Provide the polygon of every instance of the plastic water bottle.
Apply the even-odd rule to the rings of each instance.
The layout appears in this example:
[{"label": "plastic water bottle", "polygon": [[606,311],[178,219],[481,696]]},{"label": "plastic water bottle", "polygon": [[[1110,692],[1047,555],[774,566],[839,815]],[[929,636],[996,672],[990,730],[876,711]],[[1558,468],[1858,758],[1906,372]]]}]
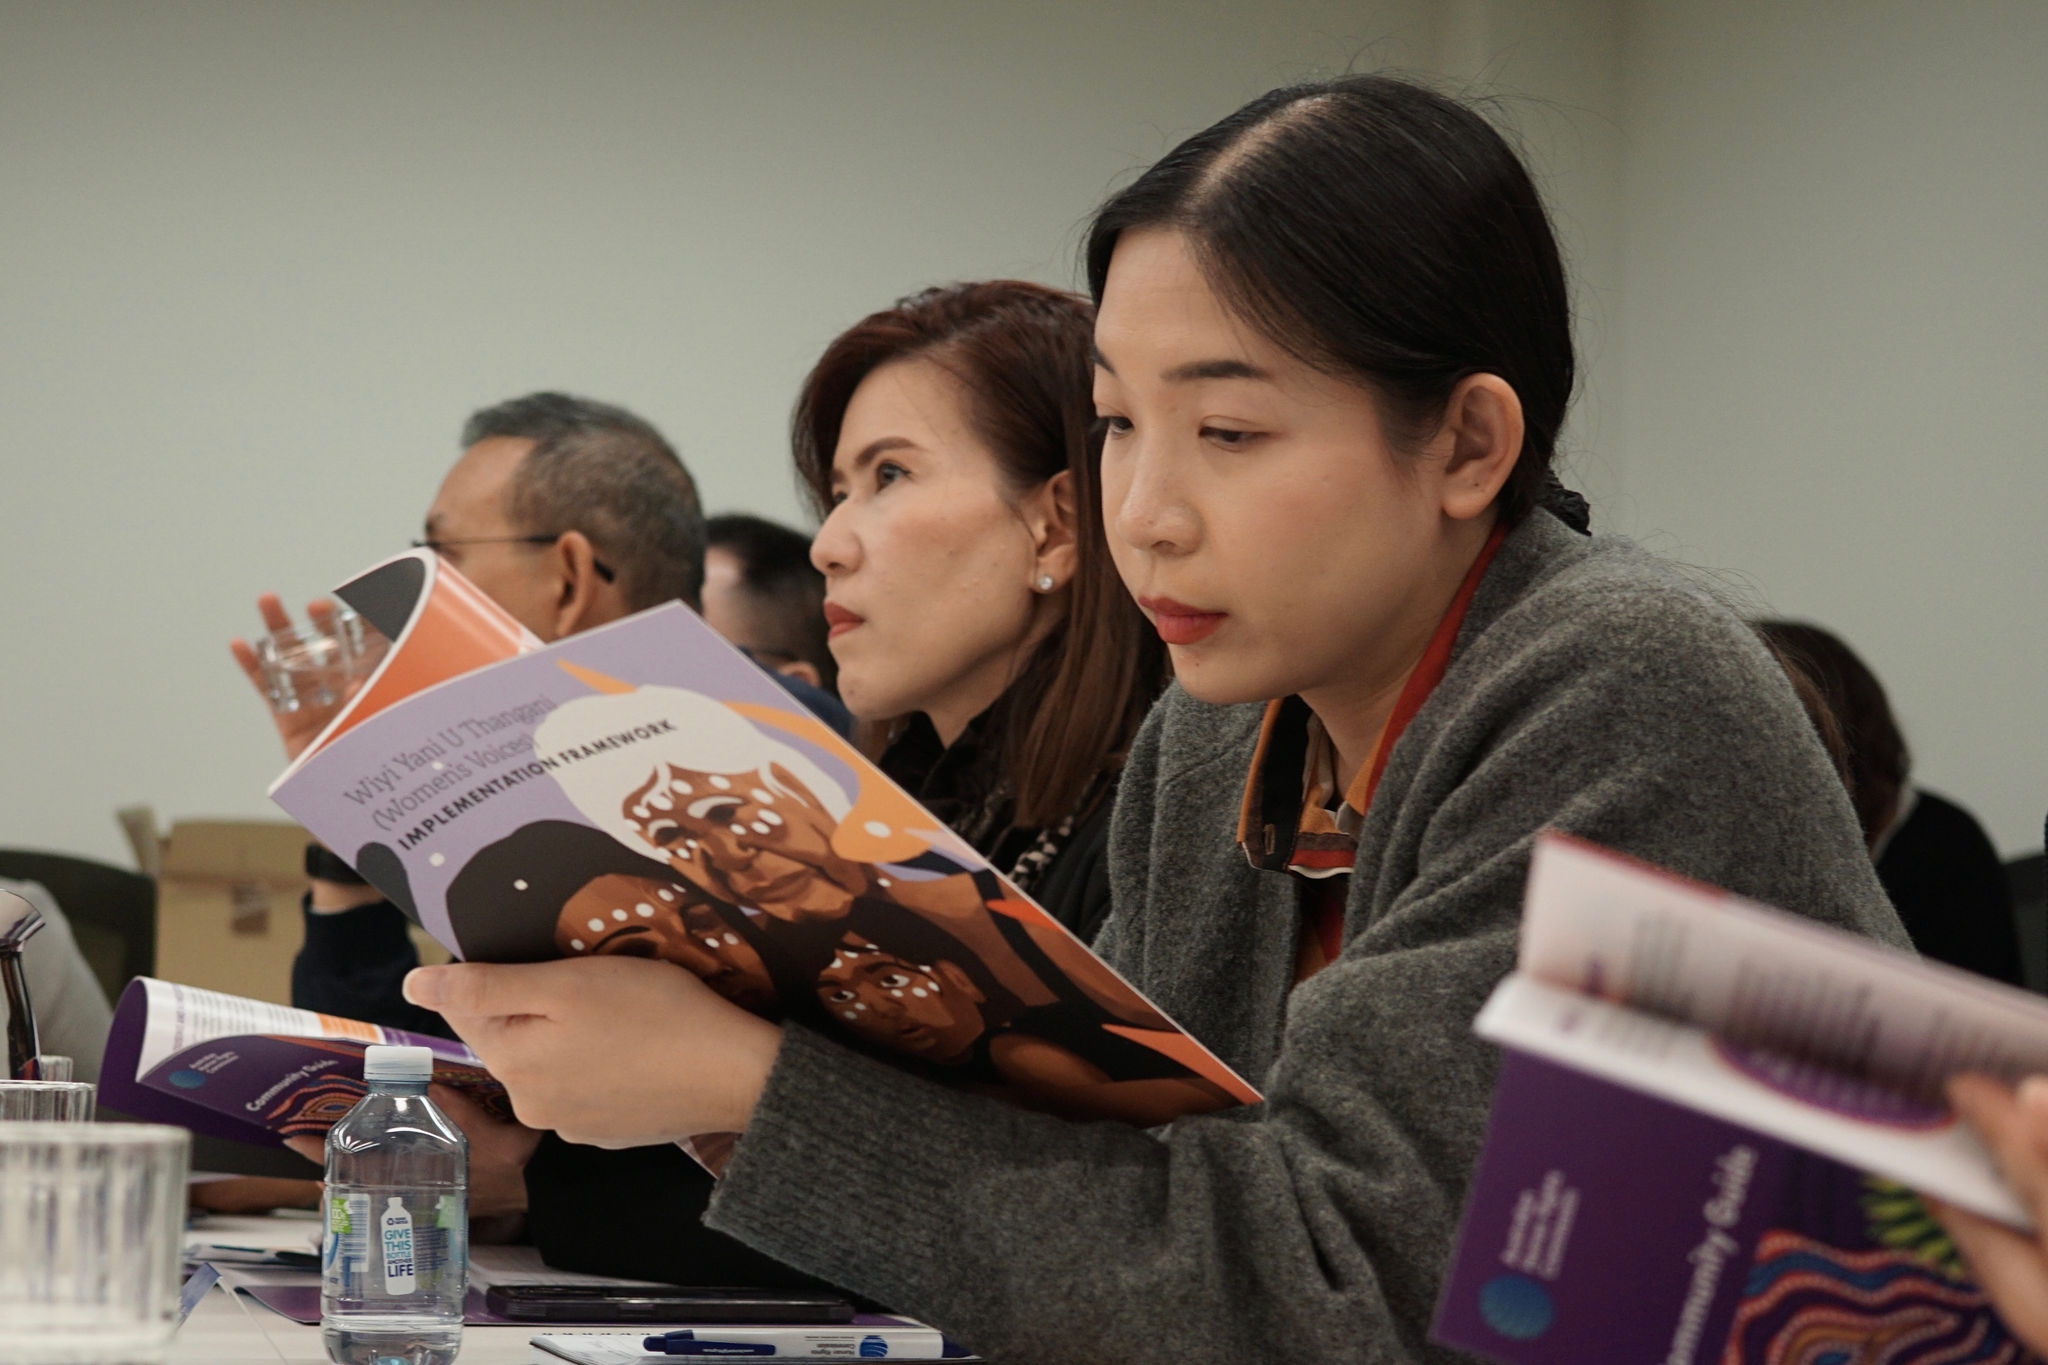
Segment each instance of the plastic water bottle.
[{"label": "plastic water bottle", "polygon": [[325,1227],[322,1260],[322,1336],[329,1359],[342,1365],[447,1365],[459,1351],[467,1282],[467,1139],[425,1096],[433,1061],[427,1047],[379,1046],[366,1048],[363,1073],[370,1090],[330,1131],[326,1140]]}]

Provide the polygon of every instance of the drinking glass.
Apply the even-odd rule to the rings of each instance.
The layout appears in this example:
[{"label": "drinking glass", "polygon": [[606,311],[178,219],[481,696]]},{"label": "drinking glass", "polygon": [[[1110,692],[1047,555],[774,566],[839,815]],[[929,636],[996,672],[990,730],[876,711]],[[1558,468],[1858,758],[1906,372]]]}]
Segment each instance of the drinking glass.
[{"label": "drinking glass", "polygon": [[0,1365],[125,1365],[161,1361],[175,1329],[190,1137],[183,1129],[154,1125],[35,1122],[0,1122]]},{"label": "drinking glass", "polygon": [[347,606],[336,606],[332,612],[301,625],[294,624],[258,637],[254,644],[266,697],[274,711],[285,715],[307,708],[331,708],[340,704],[374,670],[388,648],[388,640]]},{"label": "drinking glass", "polygon": [[45,1080],[0,1080],[0,1121],[37,1121],[67,1123],[89,1123],[93,1120],[96,1089],[90,1082]]}]

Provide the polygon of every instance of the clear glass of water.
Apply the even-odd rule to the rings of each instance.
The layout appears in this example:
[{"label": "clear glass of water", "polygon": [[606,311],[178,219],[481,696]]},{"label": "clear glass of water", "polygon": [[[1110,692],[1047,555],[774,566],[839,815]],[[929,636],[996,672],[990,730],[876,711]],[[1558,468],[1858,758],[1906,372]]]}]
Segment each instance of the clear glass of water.
[{"label": "clear glass of water", "polygon": [[70,1123],[89,1123],[93,1120],[96,1092],[95,1086],[89,1082],[46,1080],[0,1080],[0,1121],[36,1121]]},{"label": "clear glass of water", "polygon": [[292,626],[257,637],[253,645],[263,679],[265,694],[273,710],[285,715],[309,708],[327,709],[340,705],[360,682],[372,673],[388,648],[388,641],[349,607],[339,606],[321,621]]},{"label": "clear glass of water", "polygon": [[42,1122],[0,1122],[0,1365],[110,1365],[161,1360],[175,1328],[190,1138],[185,1130],[155,1125]]}]

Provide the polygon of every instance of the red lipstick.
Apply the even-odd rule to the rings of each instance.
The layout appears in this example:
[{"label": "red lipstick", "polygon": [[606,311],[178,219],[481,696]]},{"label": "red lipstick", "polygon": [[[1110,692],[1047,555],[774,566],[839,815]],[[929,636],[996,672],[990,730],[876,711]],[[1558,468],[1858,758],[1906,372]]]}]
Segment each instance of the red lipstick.
[{"label": "red lipstick", "polygon": [[1141,597],[1137,604],[1150,615],[1161,639],[1170,645],[1192,645],[1208,637],[1222,624],[1228,613],[1204,611],[1167,597]]},{"label": "red lipstick", "polygon": [[823,612],[828,625],[828,639],[832,639],[864,623],[866,619],[842,607],[828,602],[824,607]]}]

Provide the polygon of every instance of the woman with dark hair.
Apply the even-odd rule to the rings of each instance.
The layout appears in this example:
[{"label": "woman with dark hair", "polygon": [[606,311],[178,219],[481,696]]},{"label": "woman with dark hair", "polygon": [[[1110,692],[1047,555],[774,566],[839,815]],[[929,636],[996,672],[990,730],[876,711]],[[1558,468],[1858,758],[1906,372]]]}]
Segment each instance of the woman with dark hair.
[{"label": "woman with dark hair", "polygon": [[1090,373],[1092,308],[1080,297],[1017,280],[932,288],[862,320],[830,344],[803,384],[791,427],[796,468],[823,520],[811,556],[827,580],[826,610],[842,699],[863,723],[882,768],[1084,940],[1096,933],[1110,905],[1105,843],[1117,771],[1145,713],[1165,684],[1165,651],[1115,576],[1101,519]]},{"label": "woman with dark hair", "polygon": [[1831,728],[1839,737],[1843,774],[1880,881],[1918,951],[1928,957],[2014,985],[2026,985],[2010,888],[2003,865],[1987,834],[1969,811],[1939,795],[1910,784],[1911,755],[1880,680],[1843,640],[1817,625],[1765,619],[1754,626],[1786,664],[1809,678],[1819,704],[1808,708],[1825,741]]},{"label": "woman with dark hair", "polygon": [[931,1085],[795,1026],[774,1030],[657,963],[432,968],[410,978],[413,996],[442,1007],[521,1103],[593,1141],[620,1142],[717,1130],[742,1134],[706,1220],[750,1245],[931,1321],[1000,1361],[1437,1360],[1428,1327],[1487,1114],[1498,1058],[1470,1029],[1474,1014],[1514,961],[1522,887],[1535,834],[1554,827],[1825,922],[1903,945],[1843,791],[1784,676],[1746,625],[1679,573],[1626,542],[1587,535],[1585,508],[1548,474],[1574,379],[1567,295],[1558,249],[1530,176],[1497,132],[1461,104],[1404,82],[1361,75],[1270,93],[1184,143],[1103,208],[1089,237],[1103,517],[1119,573],[1170,650],[1176,681],[1147,718],[1123,770],[1110,843],[1115,906],[1095,946],[1155,1002],[1266,1092],[1262,1106],[1147,1130],[1033,1114]]}]

